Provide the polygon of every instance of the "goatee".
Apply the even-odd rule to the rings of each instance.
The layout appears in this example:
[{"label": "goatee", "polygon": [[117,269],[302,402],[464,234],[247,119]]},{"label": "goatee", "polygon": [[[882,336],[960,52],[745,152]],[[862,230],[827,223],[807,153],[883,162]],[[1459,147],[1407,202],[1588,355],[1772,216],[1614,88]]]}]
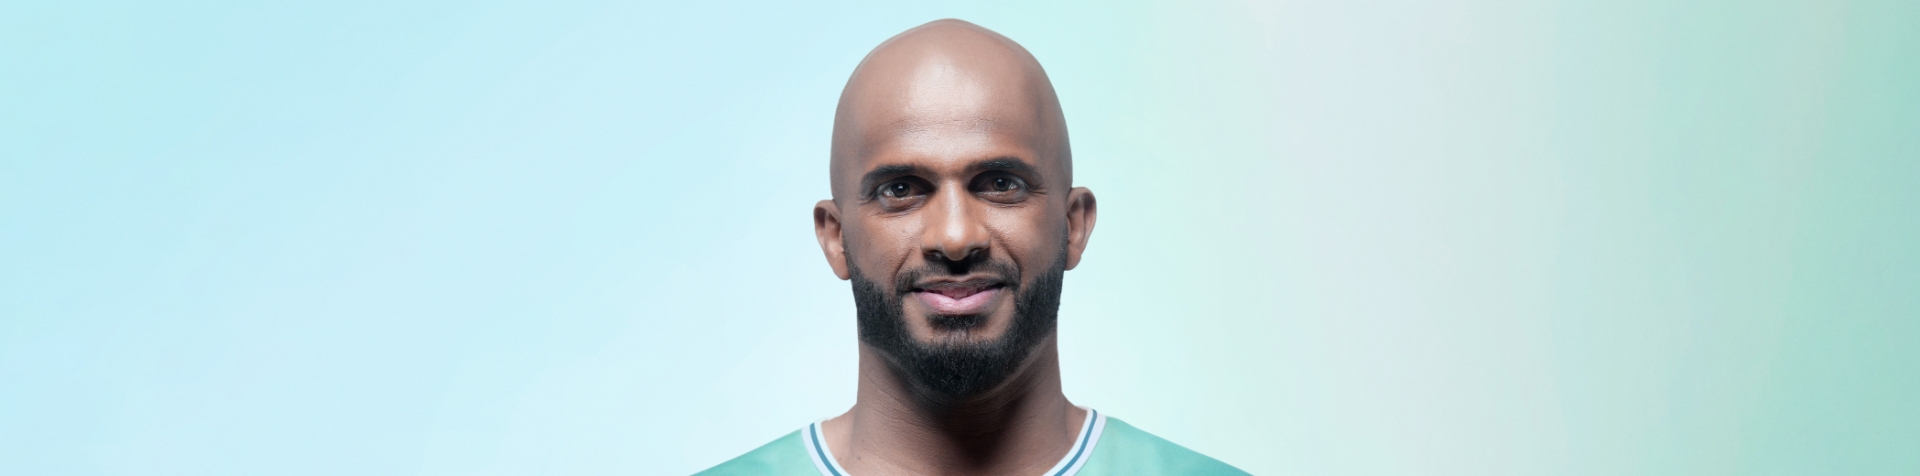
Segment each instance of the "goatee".
[{"label": "goatee", "polygon": [[[1029,283],[1021,283],[1018,265],[1004,261],[984,259],[902,271],[889,287],[867,279],[855,265],[848,268],[857,310],[858,333],[861,341],[883,352],[890,366],[912,389],[917,398],[933,404],[961,403],[1003,385],[1055,329],[1065,267],[1063,258]],[[972,341],[966,336],[986,324],[986,316],[933,316],[930,325],[950,335],[935,342],[920,342],[908,331],[903,302],[916,282],[927,275],[965,275],[971,270],[983,270],[1008,279],[1007,290],[1013,293],[1015,308],[1009,327],[1003,336],[985,341]]]}]

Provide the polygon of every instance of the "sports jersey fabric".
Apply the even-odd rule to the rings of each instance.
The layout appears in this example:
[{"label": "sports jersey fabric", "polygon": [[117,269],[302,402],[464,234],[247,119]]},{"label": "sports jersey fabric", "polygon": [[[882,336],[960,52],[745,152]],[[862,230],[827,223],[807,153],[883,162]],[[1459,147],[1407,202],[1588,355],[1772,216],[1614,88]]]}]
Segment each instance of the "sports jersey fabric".
[{"label": "sports jersey fabric", "polygon": [[[1122,421],[1089,409],[1089,415],[1069,452],[1052,468],[1038,476],[1246,475],[1243,471],[1138,429]],[[703,472],[695,476],[768,475],[780,476],[852,476],[839,466],[820,434],[820,423],[816,422]]]}]

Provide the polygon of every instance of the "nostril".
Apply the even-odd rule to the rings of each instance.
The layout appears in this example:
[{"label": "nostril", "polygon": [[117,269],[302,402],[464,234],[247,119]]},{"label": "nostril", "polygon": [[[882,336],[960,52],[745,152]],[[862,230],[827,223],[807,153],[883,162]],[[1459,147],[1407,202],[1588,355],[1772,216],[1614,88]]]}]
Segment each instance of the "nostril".
[{"label": "nostril", "polygon": [[943,250],[936,249],[927,251],[927,255],[930,261],[951,262],[964,262],[977,261],[985,258],[986,250],[982,248],[973,248],[968,250],[962,258],[958,259],[954,259]]}]

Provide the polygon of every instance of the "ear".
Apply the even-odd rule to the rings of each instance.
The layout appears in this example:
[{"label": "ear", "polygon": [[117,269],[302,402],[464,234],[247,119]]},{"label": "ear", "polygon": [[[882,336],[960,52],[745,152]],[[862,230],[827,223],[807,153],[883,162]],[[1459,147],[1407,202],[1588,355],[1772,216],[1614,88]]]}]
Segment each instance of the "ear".
[{"label": "ear", "polygon": [[835,275],[842,280],[850,279],[838,208],[834,201],[829,199],[817,202],[813,210],[813,219],[816,237],[827,260]]},{"label": "ear", "polygon": [[1073,269],[1077,266],[1089,240],[1097,219],[1097,205],[1094,195],[1088,188],[1076,187],[1069,192],[1067,207],[1068,237],[1066,264],[1066,269]]}]

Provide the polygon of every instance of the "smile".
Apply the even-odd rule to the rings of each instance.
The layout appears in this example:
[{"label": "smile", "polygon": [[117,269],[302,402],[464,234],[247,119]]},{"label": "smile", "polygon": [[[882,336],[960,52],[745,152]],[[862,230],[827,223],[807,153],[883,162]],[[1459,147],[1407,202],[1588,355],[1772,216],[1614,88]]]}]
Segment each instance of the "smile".
[{"label": "smile", "polygon": [[979,280],[972,281],[936,283],[918,287],[913,293],[936,314],[945,315],[965,315],[980,314],[1004,291],[1004,287],[998,283]]}]

